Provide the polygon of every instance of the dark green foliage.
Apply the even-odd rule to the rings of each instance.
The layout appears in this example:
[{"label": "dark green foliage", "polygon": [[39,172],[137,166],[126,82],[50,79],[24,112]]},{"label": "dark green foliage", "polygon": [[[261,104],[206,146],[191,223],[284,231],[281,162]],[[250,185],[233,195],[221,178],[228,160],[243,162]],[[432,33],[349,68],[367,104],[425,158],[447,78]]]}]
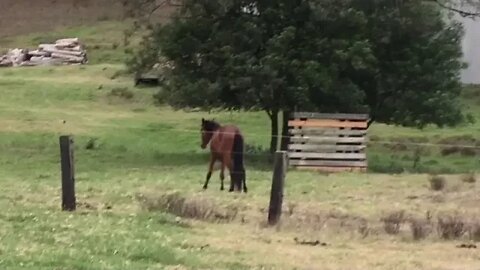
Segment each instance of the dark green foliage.
[{"label": "dark green foliage", "polygon": [[[359,77],[359,83],[367,93],[367,103],[371,109],[370,113],[373,119],[380,122],[420,127],[432,123],[440,126],[447,125],[453,125],[463,120],[458,99],[461,90],[460,73],[465,64],[460,61],[462,54],[460,42],[464,31],[458,22],[445,23],[442,19],[442,12],[431,5],[418,1],[405,1],[399,5],[394,1],[355,1],[358,8],[362,9],[369,18],[368,34],[372,43],[373,51],[378,63],[376,72]],[[379,11],[379,6],[384,6],[383,11]]]},{"label": "dark green foliage", "polygon": [[143,70],[160,61],[165,61],[163,89],[156,97],[177,108],[199,107],[205,109],[217,108],[232,109],[258,109],[266,111],[272,119],[272,148],[276,148],[278,124],[277,116],[279,112],[293,110],[331,112],[368,112],[374,121],[419,127],[432,123],[440,126],[458,124],[465,119],[457,99],[460,94],[460,72],[464,65],[461,61],[461,40],[463,32],[460,24],[455,22],[444,22],[442,12],[438,7],[419,0],[398,1],[384,0],[367,1],[363,0],[295,0],[260,1],[218,0],[185,0],[181,9],[169,24],[150,28],[150,34],[143,40],[140,51],[129,63],[134,70]]}]

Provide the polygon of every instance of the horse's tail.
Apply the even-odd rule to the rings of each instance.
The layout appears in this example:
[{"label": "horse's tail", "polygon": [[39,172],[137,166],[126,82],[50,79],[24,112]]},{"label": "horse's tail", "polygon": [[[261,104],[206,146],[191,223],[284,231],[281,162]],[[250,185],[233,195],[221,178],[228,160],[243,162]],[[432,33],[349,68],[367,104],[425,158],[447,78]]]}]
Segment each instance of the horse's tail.
[{"label": "horse's tail", "polygon": [[246,187],[245,178],[246,178],[244,164],[244,141],[243,136],[239,133],[235,133],[234,139],[232,153],[233,173],[234,179],[232,179],[237,190],[242,191],[242,185],[245,191]]}]

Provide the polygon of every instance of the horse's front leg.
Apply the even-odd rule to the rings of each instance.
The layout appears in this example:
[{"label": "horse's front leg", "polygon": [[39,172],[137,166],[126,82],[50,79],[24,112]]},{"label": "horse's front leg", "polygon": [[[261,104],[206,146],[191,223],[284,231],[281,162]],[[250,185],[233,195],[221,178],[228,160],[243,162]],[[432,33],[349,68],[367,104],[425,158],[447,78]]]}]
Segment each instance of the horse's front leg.
[{"label": "horse's front leg", "polygon": [[235,178],[233,172],[233,164],[230,162],[232,161],[230,157],[229,156],[225,156],[224,158],[223,165],[223,169],[224,171],[226,166],[227,167],[230,173],[230,185],[229,192],[233,192],[234,190],[234,184]]},{"label": "horse's front leg", "polygon": [[203,189],[207,189],[208,187],[209,181],[211,177],[213,171],[213,167],[216,159],[216,157],[212,154],[210,158],[210,161],[208,171],[206,178],[205,185],[204,183]]}]

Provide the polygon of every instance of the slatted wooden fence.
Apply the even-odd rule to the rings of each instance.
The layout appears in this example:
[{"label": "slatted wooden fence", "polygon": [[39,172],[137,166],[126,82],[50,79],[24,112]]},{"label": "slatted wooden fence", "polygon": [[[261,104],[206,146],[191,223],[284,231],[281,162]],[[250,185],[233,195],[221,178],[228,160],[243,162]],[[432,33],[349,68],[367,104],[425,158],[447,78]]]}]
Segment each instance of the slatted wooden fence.
[{"label": "slatted wooden fence", "polygon": [[368,121],[368,115],[364,114],[333,114],[311,113],[294,113],[289,121],[290,142],[289,143],[289,165],[301,169],[310,169],[327,172],[355,171],[366,172],[368,164],[366,154],[366,140]]}]

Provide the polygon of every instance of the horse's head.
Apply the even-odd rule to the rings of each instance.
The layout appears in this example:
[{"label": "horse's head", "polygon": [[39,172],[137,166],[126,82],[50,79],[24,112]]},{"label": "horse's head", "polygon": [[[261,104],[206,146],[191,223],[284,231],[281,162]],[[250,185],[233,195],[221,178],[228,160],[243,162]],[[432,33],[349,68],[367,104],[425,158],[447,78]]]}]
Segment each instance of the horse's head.
[{"label": "horse's head", "polygon": [[201,148],[204,149],[206,148],[212,138],[213,134],[220,126],[218,123],[213,120],[206,120],[202,118],[201,133]]}]

